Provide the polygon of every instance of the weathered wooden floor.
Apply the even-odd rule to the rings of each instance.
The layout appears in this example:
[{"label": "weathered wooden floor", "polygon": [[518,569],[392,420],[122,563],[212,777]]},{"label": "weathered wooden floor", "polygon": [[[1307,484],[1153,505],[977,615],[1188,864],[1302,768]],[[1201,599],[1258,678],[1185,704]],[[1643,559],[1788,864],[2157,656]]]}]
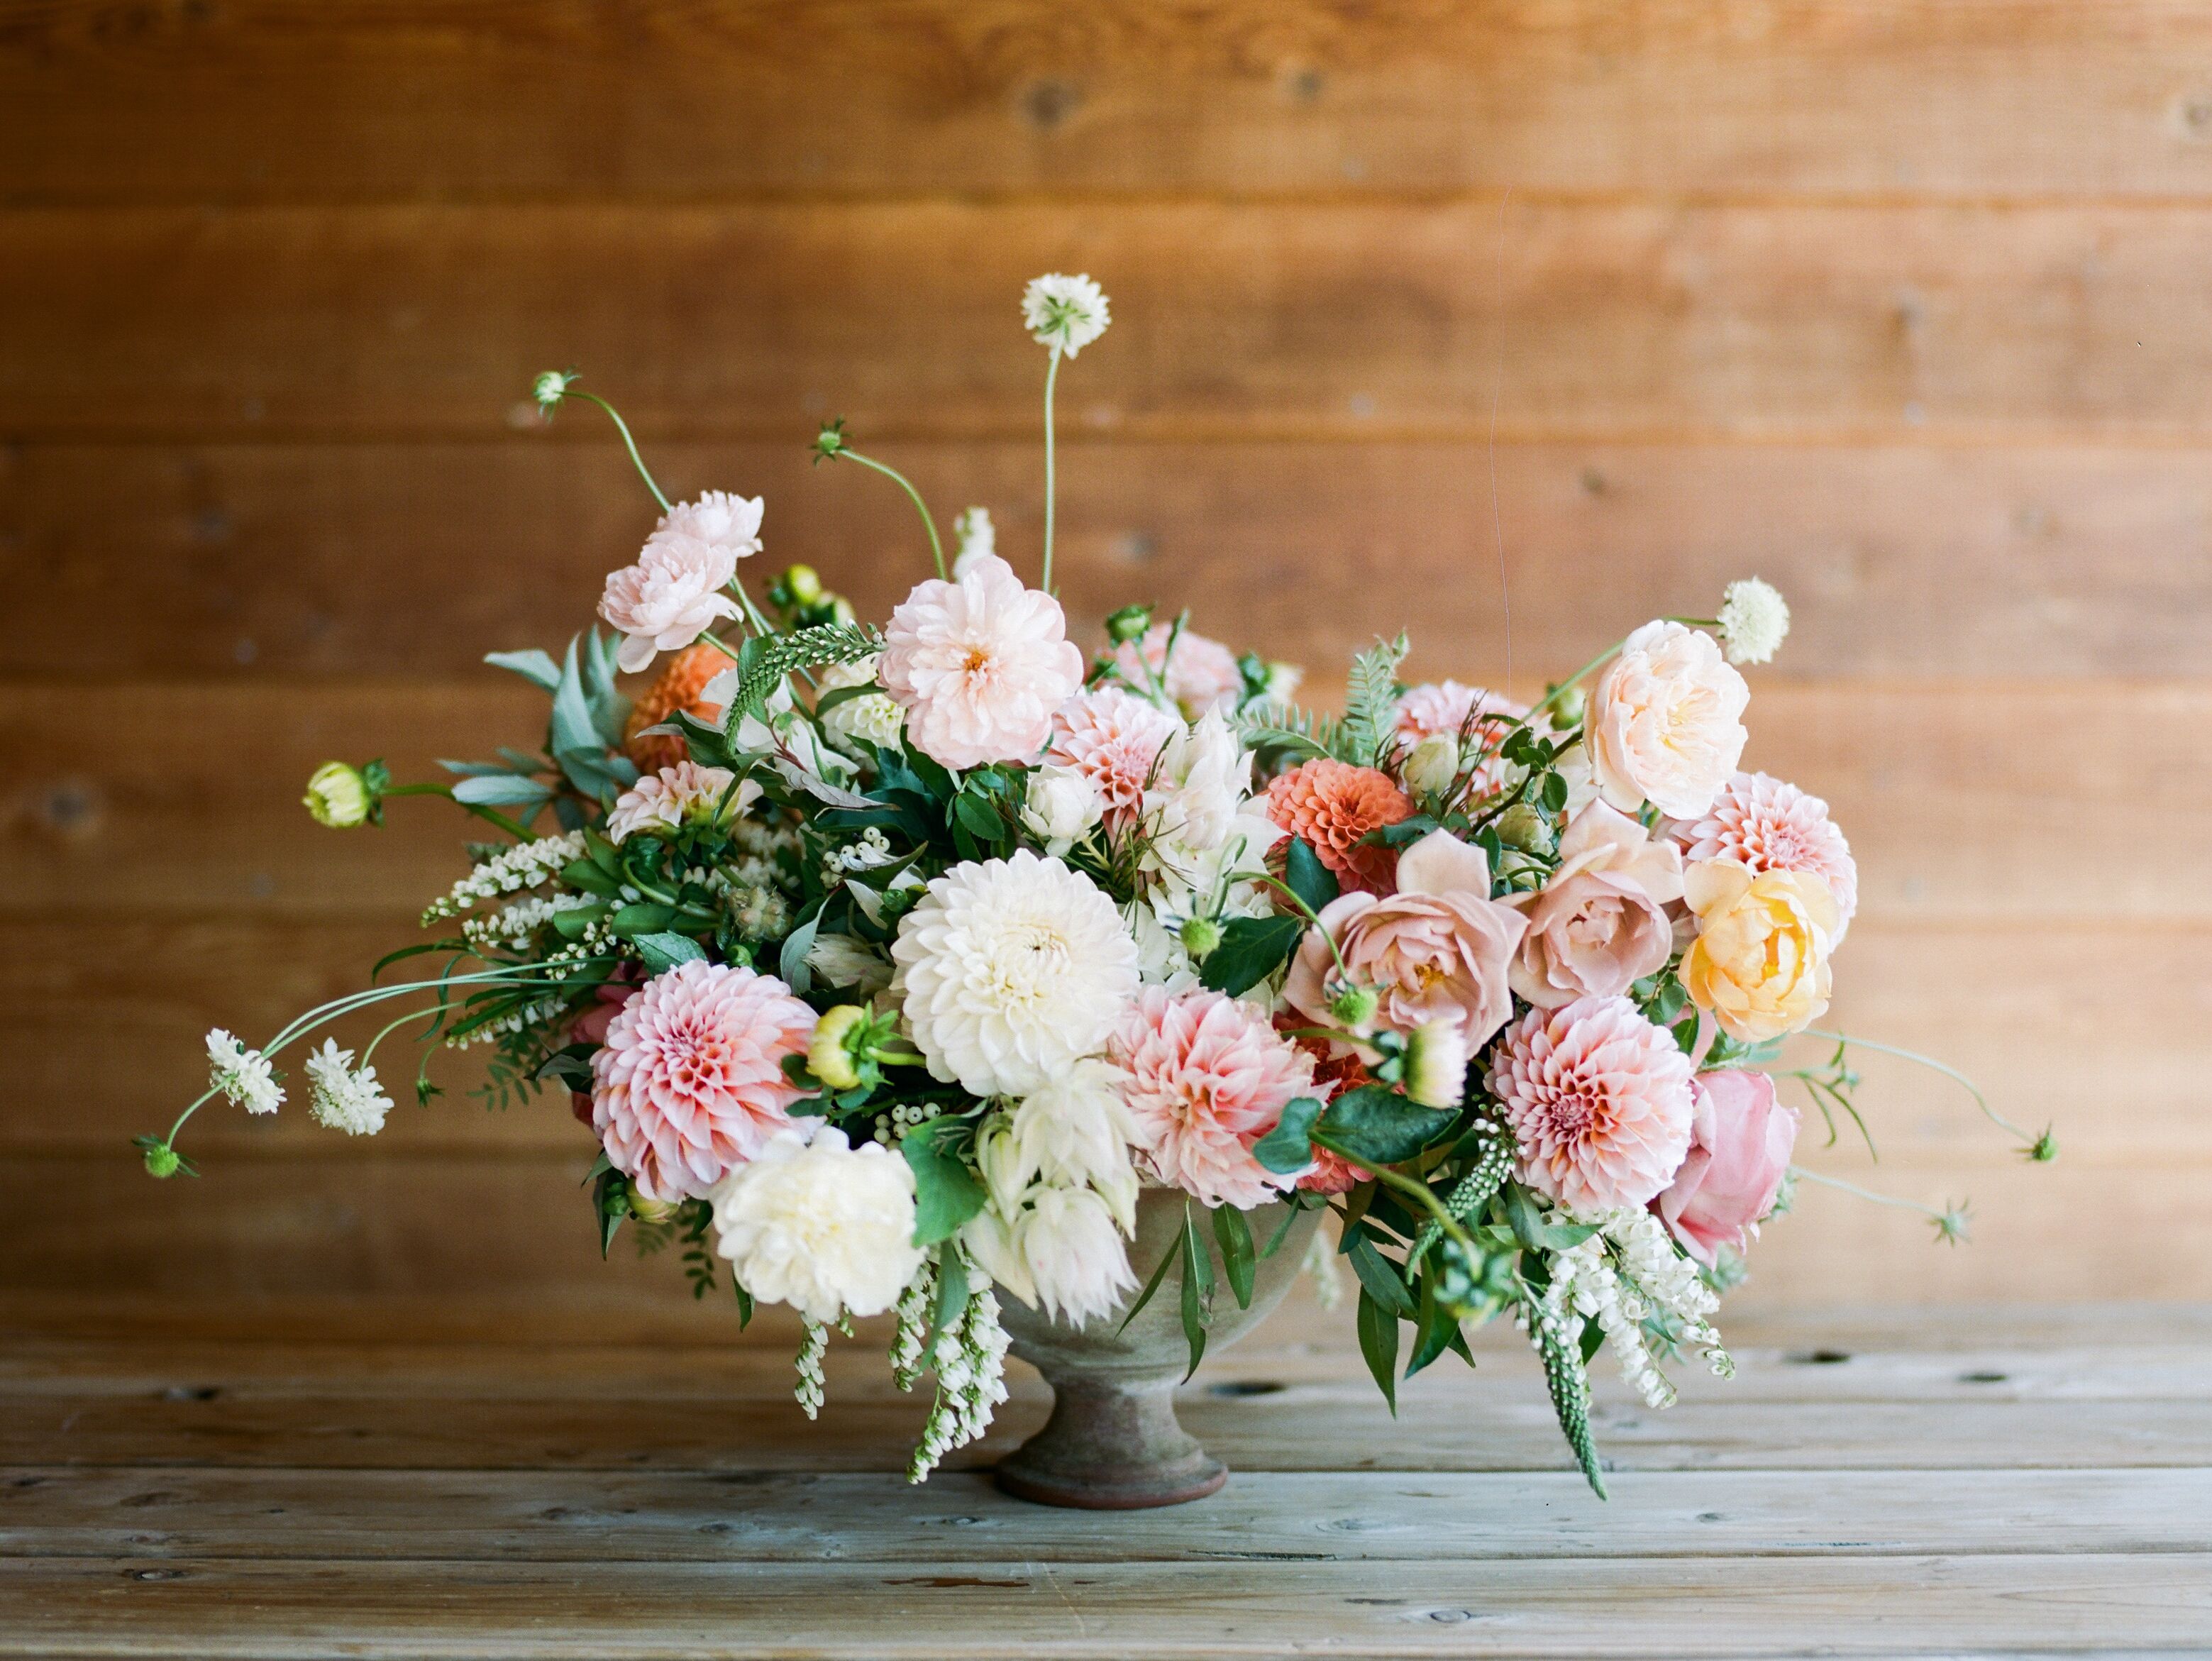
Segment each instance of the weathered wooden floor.
[{"label": "weathered wooden floor", "polygon": [[999,1496],[980,1469],[1040,1421],[1043,1392],[1025,1370],[991,1440],[918,1489],[896,1475],[922,1408],[890,1388],[871,1340],[833,1348],[829,1409],[810,1427],[789,1399],[787,1348],[775,1328],[728,1342],[718,1312],[614,1311],[529,1317],[486,1309],[85,1310],[19,1301],[0,1313],[0,1655],[48,1657],[502,1657],[1893,1656],[2212,1652],[2212,1308],[1813,1314],[1735,1324],[1736,1381],[1684,1377],[1684,1402],[1656,1414],[1604,1390],[1601,1427],[1614,1497],[1601,1506],[1565,1468],[1532,1360],[1507,1332],[1407,1386],[1395,1421],[1376,1398],[1340,1320],[1299,1304],[1207,1367],[1186,1393],[1185,1421],[1237,1471],[1216,1499],[1154,1514],[1098,1516],[1032,1508]]}]

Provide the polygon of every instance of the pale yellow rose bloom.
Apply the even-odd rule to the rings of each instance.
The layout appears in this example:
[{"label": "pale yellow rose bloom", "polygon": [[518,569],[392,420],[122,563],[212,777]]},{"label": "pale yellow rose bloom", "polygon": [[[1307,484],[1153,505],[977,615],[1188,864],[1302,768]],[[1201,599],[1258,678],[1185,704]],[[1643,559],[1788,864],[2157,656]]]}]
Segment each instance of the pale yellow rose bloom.
[{"label": "pale yellow rose bloom", "polygon": [[1741,1042],[1757,1043],[1802,1029],[1826,1010],[1831,990],[1830,954],[1840,916],[1832,892],[1822,879],[1809,873],[1778,869],[1758,873],[1733,861],[1692,862],[1684,873],[1684,898],[1697,919],[1698,934],[1681,961],[1679,976],[1694,1003],[1711,1013],[1724,1032]]}]

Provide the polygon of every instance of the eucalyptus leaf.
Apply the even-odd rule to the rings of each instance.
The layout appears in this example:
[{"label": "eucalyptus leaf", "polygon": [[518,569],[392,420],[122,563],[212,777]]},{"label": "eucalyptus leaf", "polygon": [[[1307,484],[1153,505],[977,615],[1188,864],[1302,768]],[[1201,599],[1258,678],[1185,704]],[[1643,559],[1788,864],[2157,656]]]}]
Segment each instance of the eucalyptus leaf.
[{"label": "eucalyptus leaf", "polygon": [[1301,1171],[1314,1162],[1310,1133],[1323,1110],[1323,1104],[1316,1098],[1302,1097],[1292,1099],[1285,1108],[1277,1125],[1251,1147],[1254,1158],[1266,1169],[1280,1176]]},{"label": "eucalyptus leaf", "polygon": [[779,952],[778,975],[795,994],[804,995],[811,989],[811,969],[807,958],[817,935],[822,910],[818,905],[811,915],[791,931],[784,940]]},{"label": "eucalyptus leaf", "polygon": [[540,806],[552,797],[553,790],[541,781],[503,773],[461,779],[453,788],[453,800],[468,806]]}]

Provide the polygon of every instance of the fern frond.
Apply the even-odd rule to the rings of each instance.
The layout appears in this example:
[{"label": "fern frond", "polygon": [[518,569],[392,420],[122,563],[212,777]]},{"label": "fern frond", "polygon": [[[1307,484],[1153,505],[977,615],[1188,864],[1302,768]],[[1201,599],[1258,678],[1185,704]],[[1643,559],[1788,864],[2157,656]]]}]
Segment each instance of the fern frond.
[{"label": "fern frond", "polygon": [[1384,757],[1384,745],[1395,734],[1397,697],[1396,671],[1409,650],[1407,636],[1401,631],[1394,640],[1378,641],[1373,648],[1355,656],[1349,677],[1344,737],[1350,753],[1340,757],[1360,765],[1374,765]]},{"label": "fern frond", "polygon": [[1237,718],[1237,731],[1246,748],[1255,751],[1285,750],[1298,752],[1302,759],[1322,755],[1345,758],[1343,722],[1334,717],[1294,707],[1267,705],[1241,715]]}]

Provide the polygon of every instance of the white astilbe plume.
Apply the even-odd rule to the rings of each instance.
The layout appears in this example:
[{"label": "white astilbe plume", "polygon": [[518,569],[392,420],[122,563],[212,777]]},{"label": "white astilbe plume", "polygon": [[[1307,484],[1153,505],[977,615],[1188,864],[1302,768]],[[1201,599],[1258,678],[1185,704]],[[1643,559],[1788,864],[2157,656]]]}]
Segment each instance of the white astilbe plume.
[{"label": "white astilbe plume", "polygon": [[934,1261],[926,1261],[902,1293],[896,1306],[896,1321],[888,1354],[895,1385],[902,1391],[910,1391],[926,1369],[923,1348],[938,1288],[938,1271]]},{"label": "white astilbe plume", "polygon": [[334,1039],[325,1038],[322,1050],[310,1053],[305,1063],[311,1084],[310,1112],[318,1123],[350,1135],[374,1135],[381,1129],[392,1103],[379,1083],[374,1067],[353,1068],[353,1051],[338,1049]]},{"label": "white astilbe plume", "polygon": [[1008,1397],[1002,1374],[1009,1339],[1000,1323],[998,1300],[988,1288],[972,1293],[957,1317],[941,1330],[932,1362],[938,1378],[938,1390],[908,1470],[909,1482],[921,1483],[946,1454],[981,1437],[992,1421],[994,1407]]},{"label": "white astilbe plume", "polygon": [[248,1048],[229,1032],[218,1027],[207,1034],[206,1046],[210,1065],[210,1087],[222,1092],[231,1103],[244,1106],[248,1113],[258,1115],[274,1113],[285,1098],[284,1092],[275,1081],[272,1066],[262,1052]]},{"label": "white astilbe plume", "polygon": [[[1576,1245],[1550,1256],[1551,1281],[1535,1311],[1531,1342],[1541,1348],[1540,1329],[1547,1325],[1571,1344],[1578,1342],[1587,1323],[1595,1322],[1620,1362],[1623,1377],[1648,1406],[1671,1406],[1677,1393],[1651,1354],[1644,1323],[1655,1317],[1680,1329],[1681,1338],[1699,1348],[1716,1376],[1732,1377],[1735,1366],[1710,1317],[1719,1300],[1655,1215],[1640,1207],[1581,1213],[1561,1209],[1552,1214],[1557,1220],[1592,1226],[1598,1231]],[[1530,1311],[1516,1311],[1521,1325],[1530,1327]]]},{"label": "white astilbe plume", "polygon": [[801,1346],[794,1360],[798,1380],[794,1391],[795,1399],[810,1421],[817,1418],[823,1402],[825,1381],[823,1363],[826,1354],[829,1329],[828,1325],[805,1318]]},{"label": "white astilbe plume", "polygon": [[1040,344],[1056,348],[1071,359],[1104,332],[1110,320],[1108,299],[1097,284],[1086,276],[1052,273],[1033,279],[1025,289],[1022,304],[1024,322]]},{"label": "white astilbe plume", "polygon": [[546,883],[585,853],[585,837],[580,830],[511,847],[479,864],[422,914],[425,924],[469,909],[482,901],[536,888]]},{"label": "white astilbe plume", "polygon": [[1788,634],[1790,620],[1790,608],[1778,591],[1763,580],[1751,577],[1729,584],[1717,620],[1727,660],[1732,665],[1759,665],[1771,660]]}]

